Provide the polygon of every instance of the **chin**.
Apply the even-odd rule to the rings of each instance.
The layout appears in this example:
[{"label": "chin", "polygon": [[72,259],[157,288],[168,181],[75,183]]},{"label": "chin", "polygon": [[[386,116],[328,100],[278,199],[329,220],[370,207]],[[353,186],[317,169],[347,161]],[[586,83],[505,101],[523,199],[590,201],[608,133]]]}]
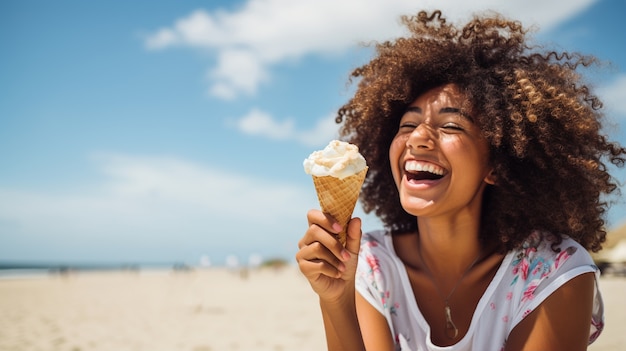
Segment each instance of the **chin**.
[{"label": "chin", "polygon": [[423,216],[428,213],[434,202],[431,200],[418,199],[414,198],[408,199],[404,199],[401,196],[400,202],[403,209],[408,213],[414,216]]}]

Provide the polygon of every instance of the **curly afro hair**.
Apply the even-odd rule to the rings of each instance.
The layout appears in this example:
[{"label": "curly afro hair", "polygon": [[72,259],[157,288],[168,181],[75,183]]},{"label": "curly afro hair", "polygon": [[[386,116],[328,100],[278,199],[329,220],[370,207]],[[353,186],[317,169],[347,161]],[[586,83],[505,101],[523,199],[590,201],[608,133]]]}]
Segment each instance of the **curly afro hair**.
[{"label": "curly afro hair", "polygon": [[602,102],[589,91],[577,69],[598,63],[594,57],[571,53],[541,52],[541,47],[531,46],[526,41],[527,31],[519,22],[509,20],[494,12],[475,17],[462,28],[448,23],[439,10],[401,19],[410,31],[410,36],[376,44],[376,55],[371,61],[353,71],[349,80],[358,82],[356,93],[338,112],[337,123],[341,123],[341,138],[357,145],[367,160],[370,169],[361,194],[361,200],[365,211],[375,213],[391,233],[397,234],[417,231],[417,219],[403,210],[391,172],[388,151],[406,107],[423,93],[435,87],[450,83],[456,84],[467,97],[477,113],[475,119],[490,147],[490,160],[498,182],[485,190],[481,222],[481,241],[497,245],[503,252],[518,247],[534,231],[549,232],[559,244],[563,235],[569,236],[589,250],[598,251],[606,236],[604,215],[608,207],[607,195],[619,191],[617,183],[608,172],[605,161],[622,168],[626,160],[626,148],[610,141],[602,133]]}]

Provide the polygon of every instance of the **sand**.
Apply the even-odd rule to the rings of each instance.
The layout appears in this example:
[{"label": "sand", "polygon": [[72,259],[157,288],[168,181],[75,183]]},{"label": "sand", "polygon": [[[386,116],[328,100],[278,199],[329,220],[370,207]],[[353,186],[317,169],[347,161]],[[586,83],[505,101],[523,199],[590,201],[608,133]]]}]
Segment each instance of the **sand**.
[{"label": "sand", "polygon": [[[47,276],[0,280],[0,351],[55,351],[123,351],[127,350],[164,351],[219,351],[234,350],[257,351],[325,350],[325,341],[316,297],[295,267],[289,267],[279,271],[268,269],[250,272],[245,278],[237,272],[220,269],[194,270],[190,272],[159,271],[74,273],[67,276]],[[593,351],[626,350],[626,335],[623,331],[626,324],[626,278],[602,278],[601,285],[606,305],[606,329],[598,341],[589,348]]]}]

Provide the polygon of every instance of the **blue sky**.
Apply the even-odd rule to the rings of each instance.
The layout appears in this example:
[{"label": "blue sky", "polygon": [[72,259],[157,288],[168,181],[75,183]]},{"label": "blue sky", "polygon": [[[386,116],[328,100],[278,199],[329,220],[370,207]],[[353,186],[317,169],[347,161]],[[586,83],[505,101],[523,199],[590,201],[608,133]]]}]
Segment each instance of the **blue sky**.
[{"label": "blue sky", "polygon": [[[310,178],[302,170],[301,160],[336,136],[333,114],[348,97],[351,89],[346,85],[349,71],[367,59],[371,52],[359,46],[359,42],[388,39],[402,33],[397,17],[425,8],[432,9],[436,1],[326,0],[175,1],[79,1],[7,0],[0,3],[0,260],[63,262],[196,262],[203,254],[219,265],[230,254],[245,262],[250,255],[291,258],[306,226],[305,211],[318,205]],[[626,109],[626,36],[622,28],[626,4],[624,0],[514,1],[481,0],[475,1],[456,0],[437,3],[451,19],[466,19],[472,12],[493,8],[537,27],[536,42],[555,44],[566,50],[579,50],[613,63],[611,67],[588,72],[604,101],[616,140],[626,143]],[[613,208],[608,216],[613,226],[624,222],[626,208],[623,203]],[[375,229],[380,225],[374,217],[364,216],[364,230]],[[622,181],[626,181],[626,171],[619,172]]]}]

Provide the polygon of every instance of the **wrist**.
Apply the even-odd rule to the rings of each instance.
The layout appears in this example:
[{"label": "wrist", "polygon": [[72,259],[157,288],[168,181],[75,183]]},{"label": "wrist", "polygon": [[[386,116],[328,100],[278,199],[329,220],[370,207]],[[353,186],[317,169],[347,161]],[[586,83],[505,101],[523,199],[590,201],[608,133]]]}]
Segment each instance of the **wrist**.
[{"label": "wrist", "polygon": [[347,306],[355,306],[355,289],[353,285],[349,285],[344,289],[340,295],[334,296],[320,296],[319,299],[320,306],[323,308],[332,308],[334,309],[339,308],[343,308]]}]

